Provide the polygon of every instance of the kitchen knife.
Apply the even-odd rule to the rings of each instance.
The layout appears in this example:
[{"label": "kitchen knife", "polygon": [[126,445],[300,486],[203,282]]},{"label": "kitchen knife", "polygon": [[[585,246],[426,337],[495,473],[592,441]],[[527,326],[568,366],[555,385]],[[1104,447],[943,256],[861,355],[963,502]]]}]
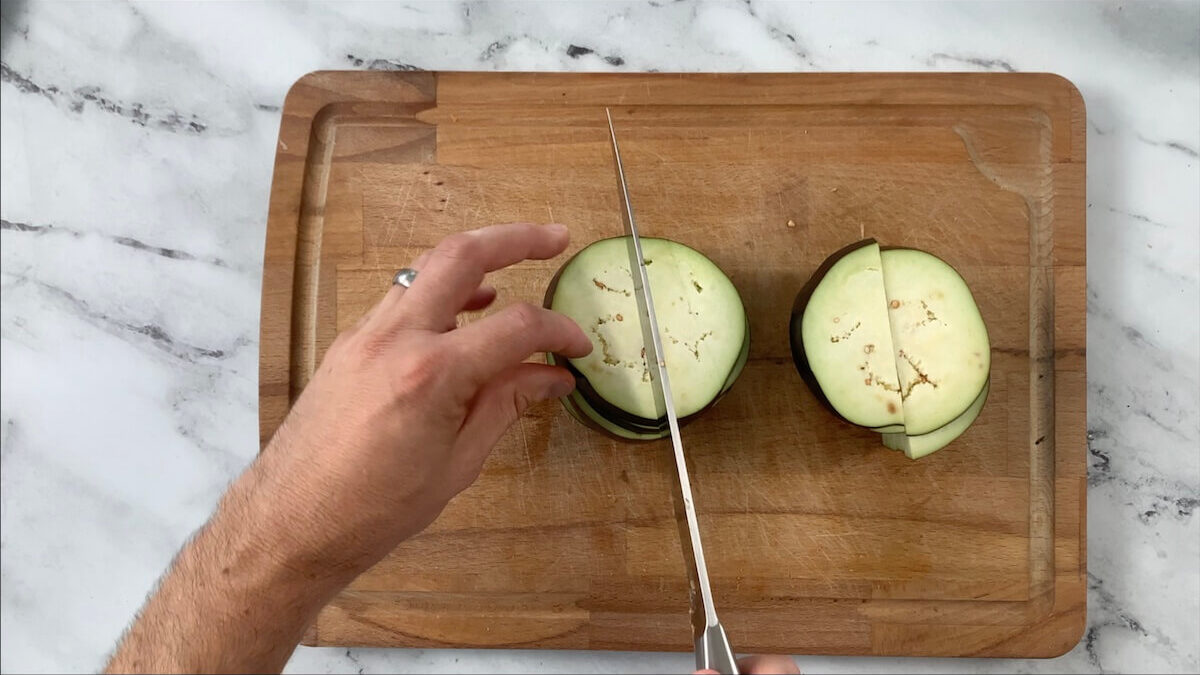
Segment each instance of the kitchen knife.
[{"label": "kitchen knife", "polygon": [[675,513],[680,526],[680,538],[690,583],[690,604],[695,644],[697,669],[711,669],[723,674],[738,674],[737,667],[730,644],[716,613],[707,571],[672,392],[640,239],[629,195],[617,138],[610,111],[606,109],[623,209],[622,214],[627,240],[635,297],[637,301],[643,334],[646,360],[659,417],[665,416],[670,430],[678,479],[675,483]]}]

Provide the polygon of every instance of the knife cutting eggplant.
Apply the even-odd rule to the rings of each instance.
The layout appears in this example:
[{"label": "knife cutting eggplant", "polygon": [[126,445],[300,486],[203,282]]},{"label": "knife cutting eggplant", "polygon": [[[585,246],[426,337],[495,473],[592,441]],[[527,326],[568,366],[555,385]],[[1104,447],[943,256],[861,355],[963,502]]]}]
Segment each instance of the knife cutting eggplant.
[{"label": "knife cutting eggplant", "polygon": [[[570,364],[577,376],[578,395],[566,399],[568,409],[579,418],[625,438],[655,438],[669,435],[678,480],[673,482],[674,509],[689,583],[689,599],[697,668],[727,674],[739,672],[732,649],[716,613],[680,431],[681,414],[694,415],[714,402],[735,380],[748,354],[748,330],[744,308],[734,287],[712,262],[694,250],[674,242],[641,238],[630,198],[615,128],[608,112],[608,122],[621,206],[621,216],[626,236],[595,243],[573,258],[559,273],[547,294],[546,303],[591,331],[599,345],[590,358],[562,359],[550,355],[551,361]],[[677,390],[672,381],[677,379],[684,385]]]}]

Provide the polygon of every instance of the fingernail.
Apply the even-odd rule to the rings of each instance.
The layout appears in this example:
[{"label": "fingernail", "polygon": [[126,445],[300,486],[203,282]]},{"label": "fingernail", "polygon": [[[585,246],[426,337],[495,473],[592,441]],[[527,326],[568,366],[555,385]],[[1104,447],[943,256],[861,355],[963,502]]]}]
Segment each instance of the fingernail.
[{"label": "fingernail", "polygon": [[554,223],[544,226],[556,234],[568,234],[568,229],[564,224]]},{"label": "fingernail", "polygon": [[574,382],[564,379],[560,379],[551,384],[548,390],[548,394],[547,398],[561,398],[570,394],[575,388]]}]

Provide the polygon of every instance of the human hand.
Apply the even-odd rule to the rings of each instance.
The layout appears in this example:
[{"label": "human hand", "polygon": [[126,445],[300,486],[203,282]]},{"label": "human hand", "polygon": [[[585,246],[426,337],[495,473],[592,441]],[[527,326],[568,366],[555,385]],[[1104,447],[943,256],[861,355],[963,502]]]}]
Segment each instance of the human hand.
[{"label": "human hand", "polygon": [[395,287],[353,328],[337,338],[279,430],[249,469],[229,488],[212,518],[182,550],[105,667],[107,672],[279,672],[319,608],[346,584],[402,540],[427,526],[453,496],[473,482],[494,444],[531,402],[568,395],[575,383],[562,368],[521,362],[539,350],[583,357],[593,348],[584,333],[569,318],[529,304],[516,305],[457,330],[457,313],[489,306],[496,291],[481,284],[486,273],[529,258],[544,259],[558,255],[567,247],[568,233],[563,226],[508,225],[481,229],[449,237],[412,265],[421,271],[410,289]]},{"label": "human hand", "polygon": [[457,329],[457,313],[487,307],[495,297],[495,290],[481,284],[486,273],[528,259],[550,259],[565,250],[569,238],[565,226],[516,224],[490,227],[451,236],[411,265],[420,272],[409,290],[397,285],[351,329],[338,336],[288,416],[251,471],[260,508],[267,509],[270,525],[259,530],[284,533],[283,549],[292,556],[353,577],[434,520],[451,498],[474,482],[494,444],[531,403],[568,394],[575,384],[570,374],[560,367],[521,362],[536,352],[552,351],[574,357],[586,355],[593,346],[573,320],[539,307],[521,303]]},{"label": "human hand", "polygon": [[[788,656],[778,655],[753,655],[737,659],[738,671],[743,675],[799,675],[800,671],[794,660]],[[718,675],[716,670],[697,670],[695,675]]]}]

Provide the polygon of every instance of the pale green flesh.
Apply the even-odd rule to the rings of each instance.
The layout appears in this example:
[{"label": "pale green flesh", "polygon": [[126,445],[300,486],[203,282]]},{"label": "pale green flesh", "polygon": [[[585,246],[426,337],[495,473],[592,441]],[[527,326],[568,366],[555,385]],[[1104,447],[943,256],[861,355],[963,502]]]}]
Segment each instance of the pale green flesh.
[{"label": "pale green flesh", "polygon": [[[747,331],[744,307],[735,287],[716,265],[694,250],[675,242],[651,238],[641,240],[653,297],[677,414],[682,418],[700,411],[721,393],[745,346]],[[631,275],[626,238],[596,241],[578,254],[561,272],[551,302],[551,307],[576,321],[592,341],[595,348],[588,356],[570,361],[600,397],[630,414],[649,419],[659,418],[643,348],[644,339]],[[627,437],[631,432],[614,432]]]},{"label": "pale green flesh", "polygon": [[[664,424],[662,430],[654,432],[633,430],[610,421],[594,408],[580,392],[576,389],[563,401],[564,407],[571,416],[584,424],[593,423],[609,433],[622,438],[638,441],[649,441],[667,437],[671,434],[669,428]],[[729,374],[718,398],[722,396],[730,389],[744,367],[749,355],[749,340],[745,340],[737,361]],[[553,354],[548,354],[548,363],[554,365],[558,362]]]},{"label": "pale green flesh", "polygon": [[[829,403],[848,421],[881,433],[885,445],[915,459],[941,449],[963,433],[978,416],[986,400],[990,361],[990,345],[987,331],[970,290],[958,272],[937,257],[921,251],[907,249],[881,250],[873,243],[846,254],[829,268],[807,301],[801,327],[806,361]],[[832,330],[843,326],[849,316],[853,330]],[[894,405],[898,413],[886,416],[888,402]],[[874,356],[881,345],[885,349],[873,361],[865,356]],[[877,388],[889,397],[871,396]]]},{"label": "pale green flesh", "polygon": [[909,459],[919,459],[943,448],[963,434],[977,418],[984,405],[990,389],[989,382],[985,381],[982,391],[964,412],[943,427],[922,435],[907,435],[903,433],[885,433],[882,437],[884,445],[894,450],[901,450]]},{"label": "pale green flesh", "polygon": [[881,252],[883,284],[887,299],[888,319],[895,353],[894,362],[899,381],[904,431],[911,437],[930,433],[957,419],[977,398],[990,373],[990,346],[987,331],[973,297],[964,280],[952,267],[931,254],[911,249],[896,249]]},{"label": "pale green flesh", "polygon": [[801,331],[805,354],[810,368],[831,406],[851,423],[866,427],[903,428],[904,419],[891,333],[889,326],[880,248],[873,243],[846,254],[830,268],[814,290],[804,310]]}]

